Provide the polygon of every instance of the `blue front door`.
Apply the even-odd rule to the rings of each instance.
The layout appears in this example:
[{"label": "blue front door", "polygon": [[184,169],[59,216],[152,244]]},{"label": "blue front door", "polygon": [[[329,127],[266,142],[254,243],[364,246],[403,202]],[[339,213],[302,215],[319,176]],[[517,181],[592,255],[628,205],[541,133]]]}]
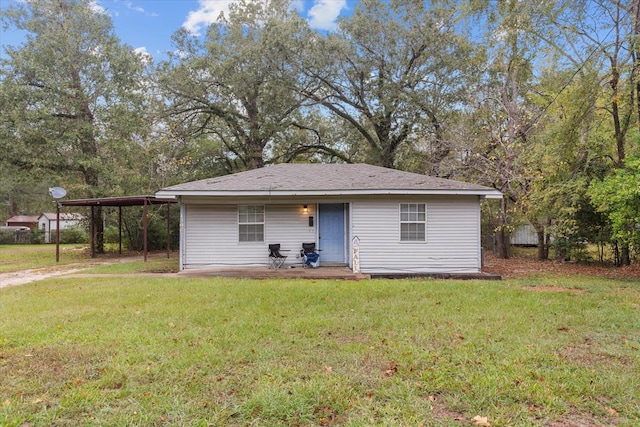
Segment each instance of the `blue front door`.
[{"label": "blue front door", "polygon": [[319,204],[319,236],[320,262],[338,262],[345,263],[344,248],[345,236],[344,226],[345,222],[344,213],[344,204]]}]

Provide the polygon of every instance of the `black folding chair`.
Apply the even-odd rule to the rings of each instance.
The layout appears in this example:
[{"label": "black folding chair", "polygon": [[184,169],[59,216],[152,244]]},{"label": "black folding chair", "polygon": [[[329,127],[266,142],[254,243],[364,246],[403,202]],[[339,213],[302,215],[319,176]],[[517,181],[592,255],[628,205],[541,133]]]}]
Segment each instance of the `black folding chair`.
[{"label": "black folding chair", "polygon": [[281,268],[284,264],[286,260],[287,256],[281,254],[280,252],[281,244],[268,244],[269,252],[269,264],[270,262],[269,268],[277,269]]}]

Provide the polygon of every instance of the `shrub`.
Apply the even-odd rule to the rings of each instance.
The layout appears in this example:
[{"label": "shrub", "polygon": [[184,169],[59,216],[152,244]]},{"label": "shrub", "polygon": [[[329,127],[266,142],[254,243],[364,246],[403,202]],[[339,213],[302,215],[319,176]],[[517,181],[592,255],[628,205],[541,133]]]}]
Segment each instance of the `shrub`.
[{"label": "shrub", "polygon": [[84,229],[78,228],[71,228],[65,229],[60,230],[60,244],[69,244],[88,243],[88,236]]},{"label": "shrub", "polygon": [[30,231],[30,239],[26,242],[23,243],[40,244],[44,244],[45,242],[45,234],[44,230],[38,229],[34,229]]}]

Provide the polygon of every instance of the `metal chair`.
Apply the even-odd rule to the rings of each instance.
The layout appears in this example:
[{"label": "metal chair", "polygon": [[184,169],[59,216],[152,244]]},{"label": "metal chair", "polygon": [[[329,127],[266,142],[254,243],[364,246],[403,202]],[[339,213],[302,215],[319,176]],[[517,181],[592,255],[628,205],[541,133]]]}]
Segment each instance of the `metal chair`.
[{"label": "metal chair", "polygon": [[302,243],[301,256],[303,260],[303,267],[310,267],[315,268],[319,267],[319,255],[315,247],[315,243]]},{"label": "metal chair", "polygon": [[284,264],[286,260],[287,256],[281,254],[280,252],[281,244],[268,244],[269,252],[269,268],[277,269],[281,268]]}]

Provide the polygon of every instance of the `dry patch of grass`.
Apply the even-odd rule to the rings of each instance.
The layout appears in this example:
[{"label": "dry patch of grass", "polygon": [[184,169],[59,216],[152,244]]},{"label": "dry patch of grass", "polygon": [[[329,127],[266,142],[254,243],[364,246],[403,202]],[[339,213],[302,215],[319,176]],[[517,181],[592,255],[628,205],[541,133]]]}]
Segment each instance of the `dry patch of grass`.
[{"label": "dry patch of grass", "polygon": [[55,245],[48,245],[0,245],[0,273],[5,272],[11,272],[32,269],[40,269],[61,266],[72,263],[82,262],[89,259],[88,252],[85,246],[80,245],[60,245],[60,262],[56,263],[55,253],[56,254]]},{"label": "dry patch of grass", "polygon": [[622,280],[640,281],[640,264],[635,264],[623,267],[619,267],[607,266],[593,263],[589,264],[583,264],[571,262],[561,262],[553,260],[538,261],[529,257],[515,256],[508,259],[503,259],[497,258],[488,251],[485,255],[485,261],[483,271],[488,273],[501,275],[503,279],[512,279],[536,276],[541,277],[548,277],[552,276],[561,277],[570,277],[578,275],[582,276],[601,277]]}]

